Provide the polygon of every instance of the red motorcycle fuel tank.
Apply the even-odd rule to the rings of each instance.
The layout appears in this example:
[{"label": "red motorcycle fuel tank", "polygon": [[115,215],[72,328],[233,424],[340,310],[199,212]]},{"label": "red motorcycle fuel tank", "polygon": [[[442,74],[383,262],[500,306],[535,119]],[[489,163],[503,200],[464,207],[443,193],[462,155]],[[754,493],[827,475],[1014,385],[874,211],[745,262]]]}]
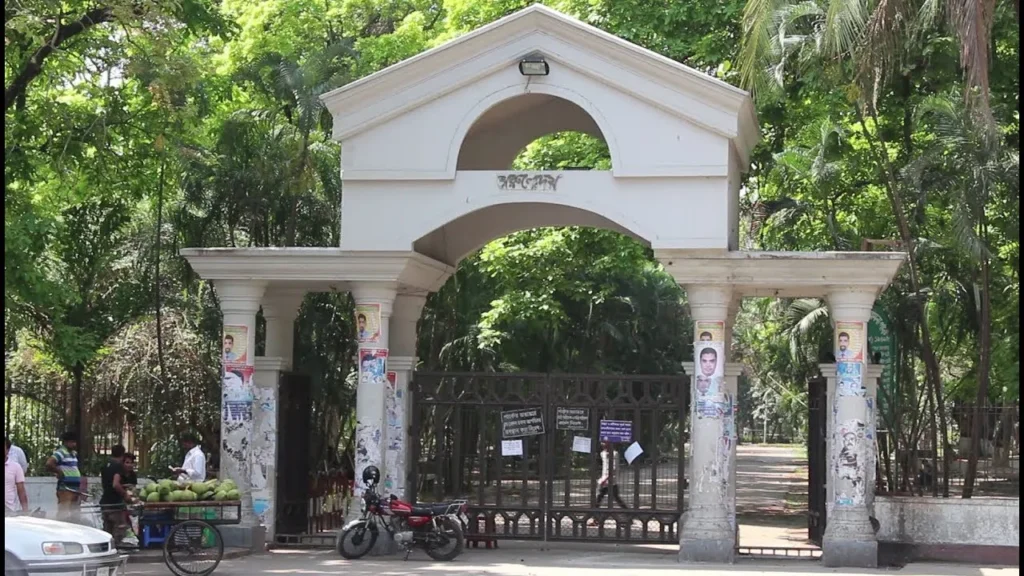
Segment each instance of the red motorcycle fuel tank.
[{"label": "red motorcycle fuel tank", "polygon": [[407,515],[411,514],[412,508],[410,504],[400,500],[395,499],[390,502],[390,507],[393,514],[400,515]]}]

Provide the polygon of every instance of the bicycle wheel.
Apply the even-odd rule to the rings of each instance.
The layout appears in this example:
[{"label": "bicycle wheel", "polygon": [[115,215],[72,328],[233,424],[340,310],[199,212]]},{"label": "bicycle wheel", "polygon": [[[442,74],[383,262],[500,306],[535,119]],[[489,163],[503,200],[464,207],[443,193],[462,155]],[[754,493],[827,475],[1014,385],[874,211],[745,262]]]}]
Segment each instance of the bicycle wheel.
[{"label": "bicycle wheel", "polygon": [[164,561],[169,570],[177,576],[209,576],[217,567],[224,556],[224,544],[219,531],[209,523],[199,520],[188,520],[174,526],[167,536],[164,545]]}]

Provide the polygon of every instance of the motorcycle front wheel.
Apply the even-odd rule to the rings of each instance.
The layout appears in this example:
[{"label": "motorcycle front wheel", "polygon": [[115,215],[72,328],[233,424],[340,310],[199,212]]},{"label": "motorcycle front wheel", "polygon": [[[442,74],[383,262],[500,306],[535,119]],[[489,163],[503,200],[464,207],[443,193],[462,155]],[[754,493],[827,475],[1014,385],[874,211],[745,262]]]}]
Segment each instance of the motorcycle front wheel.
[{"label": "motorcycle front wheel", "polygon": [[451,517],[445,517],[440,520],[440,534],[437,542],[432,540],[427,546],[426,553],[433,559],[439,561],[451,561],[462,553],[464,546],[464,533],[460,522]]},{"label": "motorcycle front wheel", "polygon": [[375,543],[378,536],[377,531],[371,529],[367,523],[364,522],[353,526],[343,532],[339,537],[337,541],[336,547],[341,556],[347,559],[352,560],[363,557],[371,551]]}]

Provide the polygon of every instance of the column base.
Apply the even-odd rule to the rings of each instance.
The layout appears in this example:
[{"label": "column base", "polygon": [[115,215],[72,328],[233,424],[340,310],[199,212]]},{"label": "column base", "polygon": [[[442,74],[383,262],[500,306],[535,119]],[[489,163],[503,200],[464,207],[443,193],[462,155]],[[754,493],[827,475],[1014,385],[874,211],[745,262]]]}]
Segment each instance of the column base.
[{"label": "column base", "polygon": [[373,548],[368,555],[371,556],[387,556],[392,555],[398,552],[398,546],[391,537],[389,533],[383,530],[379,532],[379,534]]},{"label": "column base", "polygon": [[679,563],[700,563],[733,564],[735,560],[735,547],[732,541],[728,539],[700,540],[689,540],[683,539],[680,544]]},{"label": "column base", "polygon": [[266,537],[266,531],[263,526],[255,525],[223,525],[219,527],[225,548],[243,548],[251,551],[255,553],[261,553],[265,551],[268,541]]},{"label": "column base", "polygon": [[727,518],[709,517],[706,512],[702,513],[698,511],[686,511],[680,521],[682,526],[680,540],[679,562],[686,563],[707,563],[730,564],[734,563],[736,550],[736,534]]},{"label": "column base", "polygon": [[878,568],[878,541],[860,541],[830,538],[823,538],[822,555],[823,564],[827,567],[860,568]]},{"label": "column base", "polygon": [[849,509],[836,506],[828,522],[822,543],[822,554],[823,564],[828,567],[873,568],[878,567],[878,543],[866,509]]}]

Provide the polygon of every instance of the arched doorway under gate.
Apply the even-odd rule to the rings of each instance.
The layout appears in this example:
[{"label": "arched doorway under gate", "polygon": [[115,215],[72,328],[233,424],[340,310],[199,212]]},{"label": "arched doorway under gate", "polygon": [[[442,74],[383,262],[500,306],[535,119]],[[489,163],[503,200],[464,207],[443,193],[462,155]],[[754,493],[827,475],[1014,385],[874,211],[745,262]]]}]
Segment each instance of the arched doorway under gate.
[{"label": "arched doorway under gate", "polygon": [[[689,461],[691,484],[677,532],[656,529],[659,540],[678,537],[681,560],[730,562],[736,554],[733,403],[737,373],[728,363],[730,328],[741,299],[747,296],[826,297],[834,321],[848,338],[867,322],[874,299],[896,273],[904,255],[889,253],[763,253],[738,250],[739,188],[759,133],[749,96],[740,90],[546,8],[536,5],[324,96],[342,150],[343,194],[341,248],[183,249],[197,274],[215,282],[227,330],[246,339],[248,350],[255,350],[255,314],[262,307],[267,324],[266,359],[256,359],[252,385],[263,406],[273,407],[280,372],[291,367],[291,321],[304,293],[332,289],[350,290],[368,323],[360,333],[361,372],[357,395],[357,472],[370,463],[382,463],[387,481],[400,494],[413,490],[413,417],[410,390],[417,392],[430,375],[415,378],[416,325],[427,294],[438,289],[464,256],[494,237],[537,226],[580,225],[611,228],[643,240],[686,292],[696,334],[708,334],[695,343],[695,359],[714,351],[714,363],[694,362],[689,428],[692,453],[678,458]],[[273,525],[276,421],[269,410],[246,419],[224,421],[225,474],[240,479],[249,521]],[[835,465],[830,469],[832,511],[823,540],[826,564],[870,567],[878,561],[864,488],[868,467]],[[610,171],[516,172],[509,166],[519,148],[542,134],[569,129],[601,136],[613,156]],[[830,429],[855,430],[843,438],[843,450],[869,459],[871,393],[845,381],[836,394]],[[622,392],[589,393],[590,424],[600,426],[599,402],[619,397],[656,437],[666,414],[644,416],[635,399],[656,397],[652,383],[608,383]],[[534,381],[520,395],[523,408],[540,406],[553,435],[523,450],[555,450],[566,442],[557,432],[558,407],[573,408],[537,397],[563,384]],[[554,512],[558,487],[556,468],[538,465],[538,491],[552,496],[538,499],[543,522]],[[476,395],[478,409],[490,398],[503,407],[509,399],[492,396],[502,386],[437,375]],[[843,377],[863,381],[865,358],[843,355]],[[245,481],[255,464],[265,472],[259,485]],[[520,469],[528,493],[533,473],[528,466]],[[578,390],[594,383],[579,378],[565,385]],[[652,505],[660,507],[656,464]],[[436,407],[453,399],[434,393]]]}]

